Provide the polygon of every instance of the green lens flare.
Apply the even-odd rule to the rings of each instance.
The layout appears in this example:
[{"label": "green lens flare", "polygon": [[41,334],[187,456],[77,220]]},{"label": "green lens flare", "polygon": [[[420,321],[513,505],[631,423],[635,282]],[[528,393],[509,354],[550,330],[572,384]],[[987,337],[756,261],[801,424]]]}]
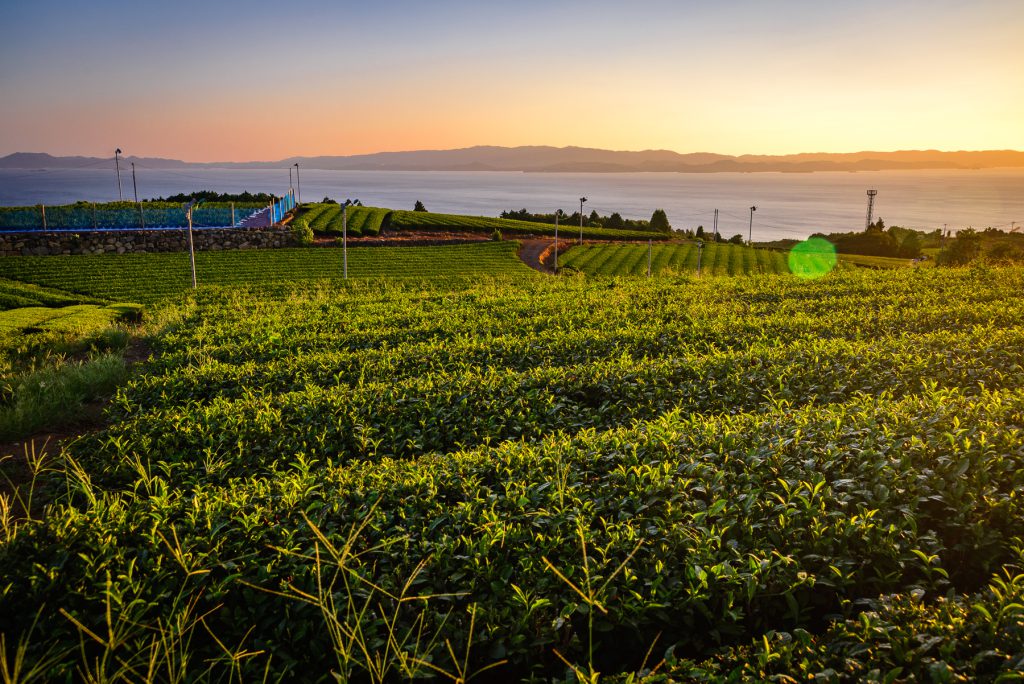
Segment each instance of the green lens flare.
[{"label": "green lens flare", "polygon": [[794,246],[788,256],[788,263],[790,271],[796,276],[807,279],[815,279],[826,275],[834,269],[837,263],[835,246],[824,238],[812,237]]}]

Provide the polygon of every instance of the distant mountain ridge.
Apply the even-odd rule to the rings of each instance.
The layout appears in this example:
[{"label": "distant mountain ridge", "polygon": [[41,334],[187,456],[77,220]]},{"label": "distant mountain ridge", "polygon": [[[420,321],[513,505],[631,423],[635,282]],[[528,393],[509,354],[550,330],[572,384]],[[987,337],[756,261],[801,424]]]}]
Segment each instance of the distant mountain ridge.
[{"label": "distant mountain ridge", "polygon": [[[912,150],[885,152],[829,153],[806,153],[787,155],[726,155],[711,153],[679,153],[667,150],[617,151],[578,147],[527,146],[516,147],[476,146],[462,149],[391,152],[343,156],[294,157],[277,161],[197,163],[163,158],[120,157],[126,169],[133,161],[148,168],[218,168],[241,169],[282,168],[298,162],[301,168],[331,170],[446,171],[582,172],[587,173],[630,172],[678,172],[683,173],[861,171],[913,169],[967,169],[1024,167],[1024,152],[1011,150],[965,151]],[[0,169],[69,169],[101,167],[115,160],[83,156],[57,157],[48,154],[19,152],[0,158]]]}]

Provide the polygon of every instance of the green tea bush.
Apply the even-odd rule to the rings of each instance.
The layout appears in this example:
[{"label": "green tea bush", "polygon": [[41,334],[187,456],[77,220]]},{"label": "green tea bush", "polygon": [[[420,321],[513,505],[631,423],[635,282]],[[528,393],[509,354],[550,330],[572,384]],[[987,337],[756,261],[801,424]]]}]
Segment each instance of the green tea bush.
[{"label": "green tea bush", "polygon": [[1010,681],[1020,669],[1024,455],[1024,269],[985,268],[836,273],[812,282],[786,276],[749,278],[563,279],[520,276],[474,282],[282,283],[203,289],[185,299],[153,345],[157,356],[116,394],[107,428],[77,441],[38,475],[50,505],[29,521],[0,516],[0,632],[53,679],[68,680],[97,667],[107,679],[157,669],[201,681],[240,678],[386,681],[427,677],[527,680],[693,681],[968,679]]}]

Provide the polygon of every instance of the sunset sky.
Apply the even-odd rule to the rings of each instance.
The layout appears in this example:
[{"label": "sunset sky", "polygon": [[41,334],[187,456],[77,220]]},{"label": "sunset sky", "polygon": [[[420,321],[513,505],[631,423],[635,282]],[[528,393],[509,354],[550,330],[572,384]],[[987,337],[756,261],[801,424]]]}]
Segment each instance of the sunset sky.
[{"label": "sunset sky", "polygon": [[1024,0],[800,1],[520,1],[501,3],[467,0],[341,2],[37,1],[5,6],[5,36],[0,45],[0,154],[22,151],[108,156],[119,146],[128,154],[205,161],[273,160],[291,156],[498,145],[541,145],[769,154],[911,149],[1024,149]]}]

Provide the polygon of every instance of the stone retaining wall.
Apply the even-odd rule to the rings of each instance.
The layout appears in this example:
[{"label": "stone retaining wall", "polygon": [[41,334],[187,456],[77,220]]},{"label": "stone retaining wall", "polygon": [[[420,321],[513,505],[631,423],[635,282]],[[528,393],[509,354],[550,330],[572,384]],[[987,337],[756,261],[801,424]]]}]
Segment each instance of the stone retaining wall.
[{"label": "stone retaining wall", "polygon": [[[188,249],[187,228],[178,230],[122,231],[45,232],[40,231],[0,234],[0,255],[5,256],[51,255],[166,252],[184,251]],[[289,229],[245,228],[229,229],[201,229],[192,231],[196,251],[206,251],[287,247],[293,245]]]}]

